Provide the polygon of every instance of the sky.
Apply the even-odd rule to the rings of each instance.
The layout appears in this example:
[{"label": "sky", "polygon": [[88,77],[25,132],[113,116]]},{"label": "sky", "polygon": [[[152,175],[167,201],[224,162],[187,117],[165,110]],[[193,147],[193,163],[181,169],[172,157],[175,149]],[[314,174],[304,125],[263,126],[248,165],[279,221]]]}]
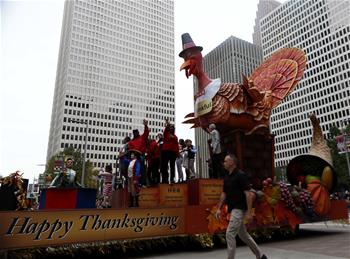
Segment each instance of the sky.
[{"label": "sky", "polygon": [[[44,171],[47,149],[58,55],[64,2],[63,0],[36,0],[8,1],[0,0],[1,15],[0,56],[0,98],[1,102],[0,107],[0,176],[6,176],[18,170],[24,173],[23,177],[32,180]],[[233,36],[251,42],[257,8],[258,0],[217,0],[213,1],[193,0],[175,0],[175,81],[176,133],[179,138],[187,138],[194,139],[194,130],[187,125],[181,123],[185,115],[193,111],[193,91],[192,78],[186,79],[184,72],[178,69],[184,60],[177,55],[182,50],[181,39],[181,34],[188,32],[196,44],[203,47],[202,55],[205,55],[229,37]]]}]

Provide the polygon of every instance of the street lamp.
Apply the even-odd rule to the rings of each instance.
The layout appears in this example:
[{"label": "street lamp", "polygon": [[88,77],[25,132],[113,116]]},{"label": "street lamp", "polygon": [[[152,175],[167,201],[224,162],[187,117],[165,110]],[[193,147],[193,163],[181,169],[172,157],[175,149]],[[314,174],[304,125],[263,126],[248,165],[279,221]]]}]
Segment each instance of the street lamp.
[{"label": "street lamp", "polygon": [[85,165],[86,157],[87,147],[87,143],[88,125],[88,121],[86,120],[82,120],[68,119],[68,122],[78,123],[83,124],[85,124],[85,138],[84,153],[82,169],[82,173],[81,182],[82,187],[84,187],[85,173]]}]

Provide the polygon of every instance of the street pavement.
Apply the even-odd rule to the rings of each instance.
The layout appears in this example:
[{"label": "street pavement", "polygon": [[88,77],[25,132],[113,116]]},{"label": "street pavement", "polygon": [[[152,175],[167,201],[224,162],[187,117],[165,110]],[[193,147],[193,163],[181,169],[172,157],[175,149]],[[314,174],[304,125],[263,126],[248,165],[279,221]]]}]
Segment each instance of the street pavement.
[{"label": "street pavement", "polygon": [[[327,223],[302,224],[299,233],[296,237],[280,240],[270,240],[259,244],[259,245],[263,252],[267,255],[269,259],[350,259],[350,225]],[[177,258],[185,259],[189,258],[194,259],[200,259],[227,258],[226,252],[226,248],[214,248],[194,251],[178,252],[174,252],[166,254],[154,254],[141,257],[132,257],[135,258],[152,258],[179,259]],[[244,246],[238,246],[236,254],[236,259],[255,259],[255,257],[248,247]]]}]

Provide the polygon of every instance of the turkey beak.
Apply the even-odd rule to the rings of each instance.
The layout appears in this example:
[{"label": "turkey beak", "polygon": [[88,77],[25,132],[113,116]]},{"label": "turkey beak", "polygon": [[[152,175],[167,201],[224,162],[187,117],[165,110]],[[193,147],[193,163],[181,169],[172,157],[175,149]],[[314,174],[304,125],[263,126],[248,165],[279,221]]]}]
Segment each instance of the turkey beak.
[{"label": "turkey beak", "polygon": [[190,68],[192,64],[191,60],[189,60],[185,61],[182,65],[181,64],[180,71],[184,69],[185,69],[185,73],[187,78],[190,78],[188,77],[192,74],[189,73]]}]

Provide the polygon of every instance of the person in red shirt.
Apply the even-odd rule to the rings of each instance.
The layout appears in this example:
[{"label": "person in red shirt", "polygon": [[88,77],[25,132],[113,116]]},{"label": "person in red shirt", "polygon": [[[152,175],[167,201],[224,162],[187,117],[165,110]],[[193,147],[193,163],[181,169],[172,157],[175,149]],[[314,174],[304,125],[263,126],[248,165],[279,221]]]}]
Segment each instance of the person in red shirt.
[{"label": "person in red shirt", "polygon": [[150,184],[153,185],[159,184],[160,180],[160,175],[159,171],[160,165],[160,145],[155,139],[151,139],[150,142],[149,146],[149,150],[147,154],[148,166],[148,176]]},{"label": "person in red shirt", "polygon": [[136,151],[142,154],[145,154],[146,150],[146,145],[149,133],[148,122],[148,121],[144,119],[143,121],[144,127],[144,131],[142,135],[140,135],[138,129],[133,130],[133,139],[128,142],[128,150],[131,151]]},{"label": "person in red shirt", "polygon": [[171,125],[167,119],[165,122],[165,127],[163,135],[163,144],[161,154],[161,167],[162,183],[168,183],[169,174],[168,171],[168,163],[170,167],[170,183],[175,183],[174,179],[175,177],[175,163],[176,159],[179,155],[179,150],[178,139],[176,135],[175,134],[175,127],[172,123]]},{"label": "person in red shirt", "polygon": [[138,130],[137,129],[133,130],[133,138],[132,140],[128,142],[128,151],[129,153],[135,151],[139,153],[140,153],[141,173],[141,177],[140,182],[142,186],[146,186],[147,184],[147,176],[145,162],[145,154],[147,150],[147,142],[149,134],[148,121],[144,119],[143,121],[144,127],[144,131],[142,135],[140,135]]}]

